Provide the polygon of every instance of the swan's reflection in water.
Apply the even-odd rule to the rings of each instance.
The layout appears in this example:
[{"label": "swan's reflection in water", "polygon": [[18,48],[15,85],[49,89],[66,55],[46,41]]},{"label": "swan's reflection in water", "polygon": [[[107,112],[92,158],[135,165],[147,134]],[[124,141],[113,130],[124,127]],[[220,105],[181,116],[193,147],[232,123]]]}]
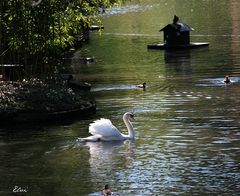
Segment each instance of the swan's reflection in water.
[{"label": "swan's reflection in water", "polygon": [[135,149],[135,143],[134,141],[126,140],[127,141],[123,141],[101,142],[86,142],[85,146],[89,148],[89,152],[90,156],[89,161],[90,168],[90,172],[93,178],[97,179],[101,185],[105,184],[109,184],[113,179],[114,174],[118,169],[120,170],[124,169],[122,167],[131,165],[133,161],[133,157]]}]

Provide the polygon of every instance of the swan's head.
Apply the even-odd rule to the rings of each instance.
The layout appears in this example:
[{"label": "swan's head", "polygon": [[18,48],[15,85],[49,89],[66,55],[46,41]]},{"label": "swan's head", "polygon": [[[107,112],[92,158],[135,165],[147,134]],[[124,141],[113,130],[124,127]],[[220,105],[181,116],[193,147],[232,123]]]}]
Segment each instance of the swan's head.
[{"label": "swan's head", "polygon": [[124,118],[131,120],[134,120],[134,114],[130,112],[128,112],[124,114]]}]

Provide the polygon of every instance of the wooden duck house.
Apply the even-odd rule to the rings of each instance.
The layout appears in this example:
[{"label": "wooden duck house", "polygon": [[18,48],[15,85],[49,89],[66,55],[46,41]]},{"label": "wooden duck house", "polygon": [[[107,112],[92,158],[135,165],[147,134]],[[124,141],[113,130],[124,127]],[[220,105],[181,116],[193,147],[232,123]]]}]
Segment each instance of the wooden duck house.
[{"label": "wooden duck house", "polygon": [[161,31],[163,31],[164,37],[164,43],[171,45],[180,45],[189,44],[190,42],[190,31],[194,30],[188,25],[183,23],[179,23],[178,21],[179,19],[175,14],[173,21],[173,23],[171,24],[166,25],[165,27],[160,30]]},{"label": "wooden duck house", "polygon": [[175,15],[172,24],[168,24],[159,31],[163,31],[163,37],[164,43],[162,44],[152,44],[148,45],[148,48],[151,49],[159,49],[178,48],[191,48],[208,45],[208,43],[191,43],[190,40],[190,31],[194,30],[192,27],[186,24],[182,23],[179,22],[179,18]]}]

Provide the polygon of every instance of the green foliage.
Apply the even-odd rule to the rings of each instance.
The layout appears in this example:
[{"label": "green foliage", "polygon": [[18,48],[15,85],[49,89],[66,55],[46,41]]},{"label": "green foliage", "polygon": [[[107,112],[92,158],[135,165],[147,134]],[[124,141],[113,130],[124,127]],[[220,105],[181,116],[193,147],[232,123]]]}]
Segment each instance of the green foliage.
[{"label": "green foliage", "polygon": [[[98,21],[96,15],[99,11],[100,8],[105,8],[121,2],[121,0],[1,0],[0,5],[0,40],[1,46],[0,53],[0,57],[7,52],[12,53],[11,57],[24,57],[25,64],[29,58],[37,58],[41,62],[47,57],[56,55],[63,51],[66,47],[70,47],[74,44],[76,36],[79,36],[88,26],[97,21]],[[26,63],[32,63],[31,61]]]}]

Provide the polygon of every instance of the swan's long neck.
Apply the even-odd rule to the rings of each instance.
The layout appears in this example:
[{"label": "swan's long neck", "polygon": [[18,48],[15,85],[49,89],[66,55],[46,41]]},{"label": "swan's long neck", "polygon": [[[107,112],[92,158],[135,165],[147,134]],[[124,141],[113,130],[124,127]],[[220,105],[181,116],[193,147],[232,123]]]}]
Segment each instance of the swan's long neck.
[{"label": "swan's long neck", "polygon": [[130,139],[134,139],[135,135],[135,134],[132,124],[129,120],[129,119],[125,114],[123,117],[123,120],[127,128],[128,132],[128,136],[126,136]]}]

